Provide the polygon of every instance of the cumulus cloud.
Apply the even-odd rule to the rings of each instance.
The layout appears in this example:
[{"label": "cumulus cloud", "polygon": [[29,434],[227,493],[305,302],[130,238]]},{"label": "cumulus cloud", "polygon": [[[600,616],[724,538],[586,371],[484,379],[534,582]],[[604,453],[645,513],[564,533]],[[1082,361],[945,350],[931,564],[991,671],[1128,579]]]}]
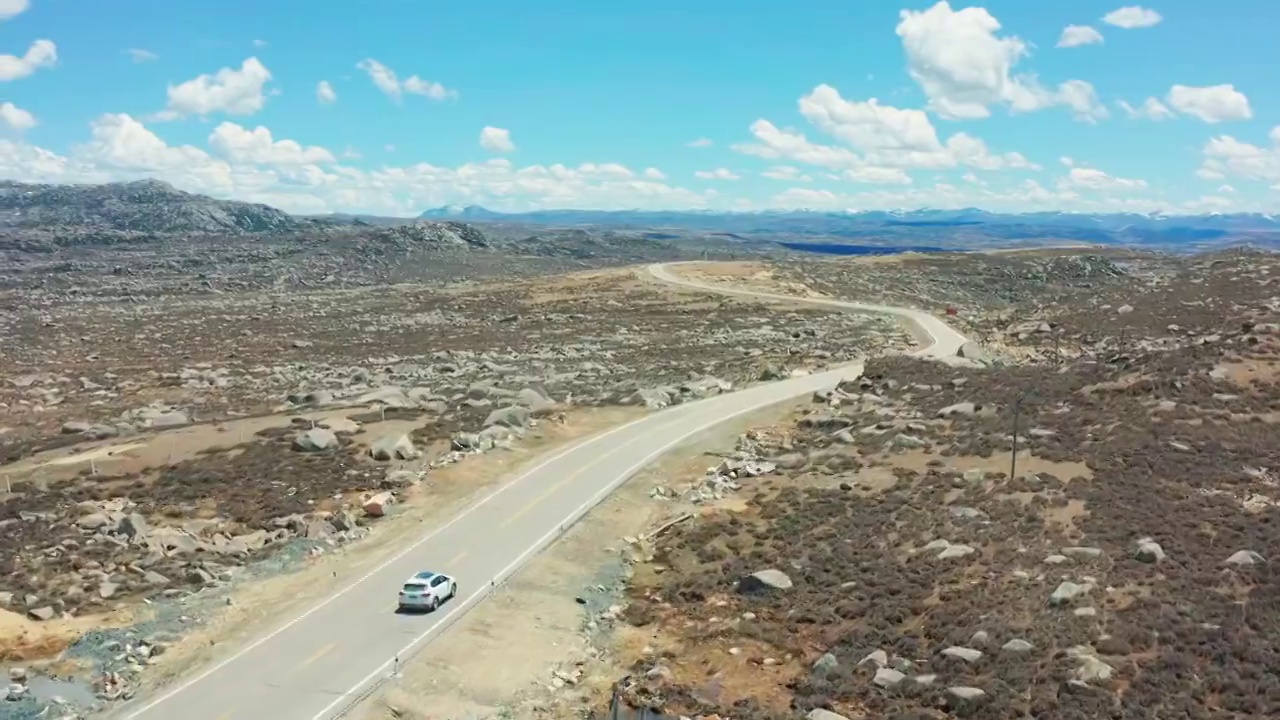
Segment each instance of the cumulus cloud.
[{"label": "cumulus cloud", "polygon": [[26,11],[30,6],[29,0],[0,0],[0,20],[6,20],[16,16]]},{"label": "cumulus cloud", "polygon": [[21,57],[10,54],[0,55],[0,81],[7,82],[24,78],[32,74],[37,70],[54,66],[57,61],[57,49],[55,43],[46,39],[40,39],[33,42]]},{"label": "cumulus cloud", "polygon": [[1002,24],[984,8],[974,6],[955,11],[946,0],[941,1],[923,11],[902,10],[896,32],[901,39],[907,55],[909,73],[926,94],[929,109],[944,119],[979,119],[989,117],[992,105],[1003,105],[1015,113],[1033,112],[1057,105],[1070,106],[1078,119],[1092,121],[1104,116],[1105,109],[1095,103],[1082,110],[1080,103],[1093,94],[1092,86],[1082,80],[1071,80],[1054,90],[1043,87],[1033,75],[1016,73],[1016,66],[1030,54],[1029,46],[1017,36],[998,36]]},{"label": "cumulus cloud", "polygon": [[1145,190],[1148,186],[1145,180],[1124,178],[1112,176],[1098,169],[1077,166],[1071,168],[1068,173],[1060,182],[1060,187],[1067,189],[1082,189],[1100,191],[1122,191]]},{"label": "cumulus cloud", "polygon": [[1196,174],[1205,179],[1218,180],[1231,176],[1247,180],[1273,183],[1280,182],[1280,126],[1276,126],[1269,132],[1270,147],[1260,146],[1241,141],[1229,135],[1222,135],[1210,139],[1203,148],[1204,162]]},{"label": "cumulus cloud", "polygon": [[721,167],[708,171],[695,171],[695,177],[706,180],[737,180],[741,177],[726,168]]},{"label": "cumulus cloud", "polygon": [[499,153],[505,153],[515,151],[515,145],[511,139],[509,130],[501,128],[486,126],[481,131],[479,137],[479,143],[482,148],[490,152]]},{"label": "cumulus cloud", "polygon": [[1153,97],[1148,97],[1140,107],[1135,107],[1122,100],[1118,101],[1117,105],[1132,119],[1145,119],[1159,121],[1175,118],[1175,113],[1159,100]]},{"label": "cumulus cloud", "polygon": [[1139,6],[1125,6],[1112,11],[1105,15],[1102,19],[1107,24],[1124,29],[1134,29],[1151,27],[1161,22],[1163,18],[1159,13],[1153,10]]},{"label": "cumulus cloud", "polygon": [[159,56],[155,53],[144,49],[136,48],[130,48],[125,51],[130,57],[132,61],[136,64],[155,61]]},{"label": "cumulus cloud", "polygon": [[126,114],[106,114],[92,121],[89,139],[64,156],[26,143],[0,139],[0,177],[33,181],[66,182],[102,182],[155,176],[188,191],[271,204],[294,213],[367,212],[410,216],[428,207],[446,204],[479,204],[510,211],[555,208],[707,208],[717,196],[667,184],[658,170],[650,168],[639,174],[617,163],[586,163],[573,167],[559,164],[518,167],[503,158],[449,168],[425,163],[367,171],[337,163],[329,150],[275,137],[265,126],[250,130],[230,122],[221,123],[208,138],[208,149],[191,145],[170,145],[140,121]]},{"label": "cumulus cloud", "polygon": [[21,132],[31,128],[37,125],[36,118],[28,111],[18,107],[10,102],[4,102],[0,107],[0,123],[15,131]]},{"label": "cumulus cloud", "polygon": [[318,82],[316,90],[316,96],[318,101],[322,104],[333,104],[337,99],[337,95],[331,84],[327,80]]},{"label": "cumulus cloud", "polygon": [[401,101],[405,93],[421,95],[434,100],[452,99],[457,97],[457,92],[448,88],[437,82],[425,80],[414,74],[402,81],[394,70],[372,58],[367,58],[357,63],[356,67],[366,73],[377,88],[397,103]]},{"label": "cumulus cloud", "polygon": [[247,164],[290,165],[303,165],[335,162],[333,154],[325,148],[314,146],[305,147],[293,140],[274,140],[269,129],[261,125],[251,130],[231,122],[223,122],[215,128],[208,139],[209,146],[222,157],[232,162]]},{"label": "cumulus cloud", "polygon": [[645,169],[643,174],[645,178],[652,180],[667,180],[667,175],[657,168],[650,167]]},{"label": "cumulus cloud", "polygon": [[172,120],[190,115],[207,116],[216,113],[223,113],[231,115],[251,115],[261,110],[266,102],[265,86],[272,78],[270,71],[254,56],[245,60],[239,69],[225,67],[212,74],[202,74],[178,85],[168,87],[168,101],[166,109],[155,115],[156,120]]},{"label": "cumulus cloud", "polygon": [[782,181],[801,182],[812,182],[812,177],[805,174],[796,167],[783,165],[772,167],[761,173],[761,176],[770,179]]},{"label": "cumulus cloud", "polygon": [[1227,121],[1251,119],[1253,115],[1248,98],[1231,84],[1222,84],[1214,86],[1198,87],[1174,85],[1169,92],[1166,99],[1169,106],[1180,113],[1192,116],[1211,124]]},{"label": "cumulus cloud", "polygon": [[1070,48],[1093,44],[1100,44],[1104,42],[1103,36],[1094,28],[1090,26],[1074,25],[1068,25],[1063,30],[1056,46],[1060,48]]},{"label": "cumulus cloud", "polygon": [[799,111],[814,127],[843,144],[831,145],[814,142],[799,131],[779,128],[767,120],[757,120],[750,129],[755,141],[732,146],[733,151],[762,158],[816,166],[837,171],[837,177],[856,182],[887,184],[908,184],[912,181],[906,171],[910,169],[942,169],[962,166],[985,170],[1038,169],[1036,165],[1017,152],[993,153],[982,140],[965,133],[958,133],[942,142],[927,114],[923,110],[898,108],[882,104],[875,98],[863,101],[846,99],[833,87],[820,85],[799,100]]}]

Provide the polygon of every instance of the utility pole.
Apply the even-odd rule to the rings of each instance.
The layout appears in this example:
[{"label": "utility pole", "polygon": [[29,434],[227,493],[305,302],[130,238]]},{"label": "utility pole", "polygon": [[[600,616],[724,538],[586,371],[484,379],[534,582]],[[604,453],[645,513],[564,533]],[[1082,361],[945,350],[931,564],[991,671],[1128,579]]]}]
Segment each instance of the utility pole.
[{"label": "utility pole", "polygon": [[1012,481],[1016,479],[1016,463],[1018,450],[1019,430],[1019,424],[1021,412],[1021,408],[1023,401],[1034,394],[1034,390],[1025,390],[1015,399],[1013,409],[1012,450],[1010,464],[1009,480]]}]

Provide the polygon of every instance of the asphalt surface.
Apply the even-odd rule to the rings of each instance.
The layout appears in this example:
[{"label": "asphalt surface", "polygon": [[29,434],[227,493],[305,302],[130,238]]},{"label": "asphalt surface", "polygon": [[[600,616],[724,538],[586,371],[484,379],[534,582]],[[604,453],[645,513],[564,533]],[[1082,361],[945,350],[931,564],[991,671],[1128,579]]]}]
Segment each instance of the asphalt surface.
[{"label": "asphalt surface", "polygon": [[[398,657],[406,660],[487,596],[493,586],[511,575],[626,480],[660,456],[719,423],[838,383],[862,373],[861,363],[836,370],[769,383],[665,410],[576,443],[549,456],[363,577],[320,599],[309,611],[197,673],[154,694],[136,698],[111,715],[122,720],[327,720],[341,716],[392,673]],[[919,354],[952,356],[966,340],[936,317],[908,309],[769,295],[689,283],[659,264],[648,270],[660,281],[714,291],[894,315],[912,322],[924,346]],[[460,585],[457,597],[430,615],[405,615],[396,613],[396,595],[404,580],[424,568],[453,575]]]}]

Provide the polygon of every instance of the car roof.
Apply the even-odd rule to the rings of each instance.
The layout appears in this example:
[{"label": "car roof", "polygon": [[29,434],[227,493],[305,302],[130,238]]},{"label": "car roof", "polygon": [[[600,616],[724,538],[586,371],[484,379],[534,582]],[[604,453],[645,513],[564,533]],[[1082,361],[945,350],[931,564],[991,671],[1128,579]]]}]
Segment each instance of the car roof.
[{"label": "car roof", "polygon": [[428,581],[441,574],[430,571],[421,571],[410,578],[408,582],[421,582]]}]

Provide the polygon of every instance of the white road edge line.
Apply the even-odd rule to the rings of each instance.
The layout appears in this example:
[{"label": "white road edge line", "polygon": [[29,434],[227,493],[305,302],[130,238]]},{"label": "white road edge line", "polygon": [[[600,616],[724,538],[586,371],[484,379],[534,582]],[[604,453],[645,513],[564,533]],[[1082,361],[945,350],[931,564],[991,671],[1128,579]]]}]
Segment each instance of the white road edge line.
[{"label": "white road edge line", "polygon": [[[123,716],[122,720],[133,720],[206,678],[300,622],[360,585],[369,578],[395,563],[422,545],[546,466],[583,447],[611,436],[656,416],[654,413],[604,432],[582,439],[557,452],[460,512],[447,522],[435,528],[398,553],[365,574],[296,617],[191,678],[172,688],[153,700]],[[672,409],[677,410],[692,407],[688,405]]]},{"label": "white road edge line", "polygon": [[[514,573],[533,556],[550,544],[559,535],[656,458],[695,435],[740,416],[759,411],[769,406],[796,399],[793,397],[785,397],[748,407],[725,416],[719,416],[682,435],[651,453],[635,464],[569,515],[556,527],[543,536],[514,561],[495,576],[494,584],[501,582]],[[415,647],[433,635],[448,628],[451,619],[467,611],[495,589],[492,584],[473,592],[461,605],[454,608],[436,623],[415,638],[384,663],[314,716],[312,720],[327,720],[331,718],[344,716],[351,708],[344,708],[338,715],[331,715],[337,707],[357,695],[378,676],[384,674],[396,662],[396,658],[407,659]]]}]

